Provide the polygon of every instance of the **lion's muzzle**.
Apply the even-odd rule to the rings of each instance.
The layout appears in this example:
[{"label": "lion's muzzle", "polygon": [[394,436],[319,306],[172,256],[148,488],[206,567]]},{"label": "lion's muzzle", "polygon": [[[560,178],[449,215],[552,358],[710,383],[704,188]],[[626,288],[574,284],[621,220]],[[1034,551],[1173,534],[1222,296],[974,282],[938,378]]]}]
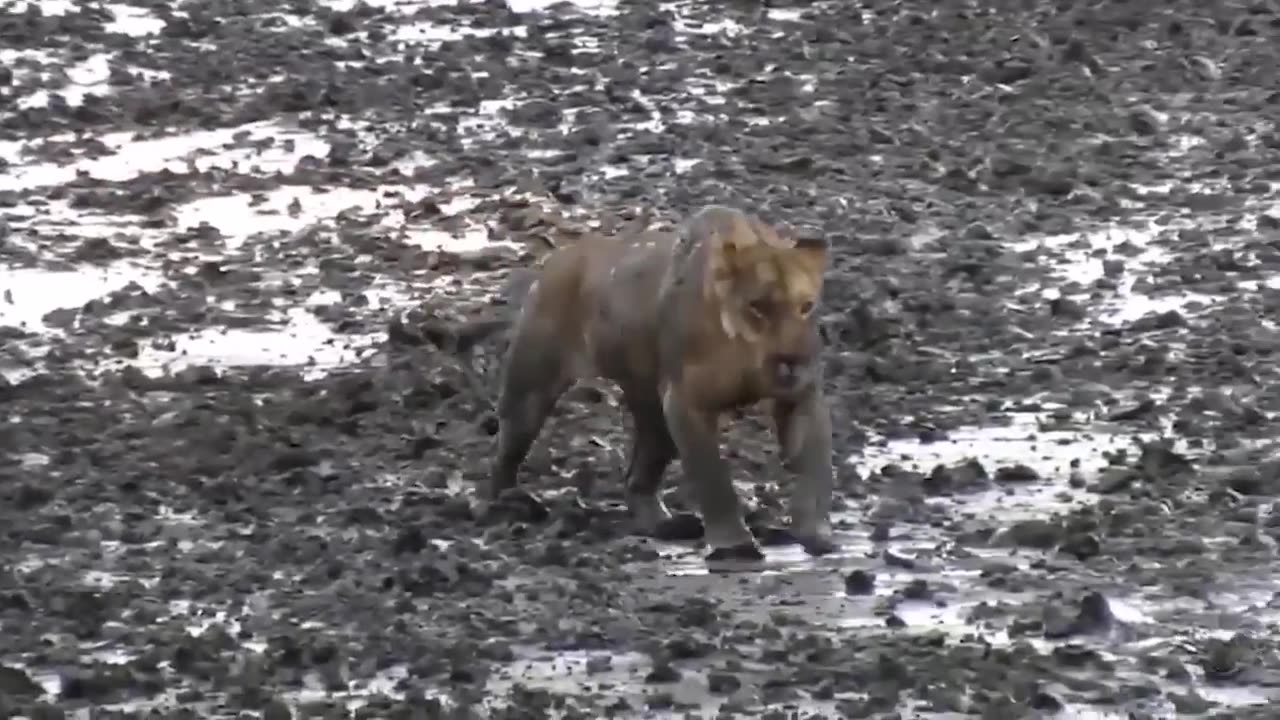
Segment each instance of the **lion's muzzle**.
[{"label": "lion's muzzle", "polygon": [[785,397],[799,394],[807,390],[817,381],[819,356],[815,355],[783,354],[775,354],[770,358],[767,369],[775,394]]}]

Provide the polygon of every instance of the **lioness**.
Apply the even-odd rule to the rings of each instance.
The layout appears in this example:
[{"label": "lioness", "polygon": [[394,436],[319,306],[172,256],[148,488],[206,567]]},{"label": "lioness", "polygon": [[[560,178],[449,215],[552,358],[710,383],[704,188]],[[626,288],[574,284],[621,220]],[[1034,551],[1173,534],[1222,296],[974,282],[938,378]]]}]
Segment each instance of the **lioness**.
[{"label": "lioness", "polygon": [[833,486],[831,423],[822,388],[821,342],[814,315],[820,299],[828,251],[826,240],[800,239],[737,209],[711,205],[694,214],[675,234],[638,228],[612,237],[595,237],[555,250],[547,257],[522,306],[504,365],[498,407],[498,453],[484,495],[491,499],[516,484],[518,470],[559,397],[578,379],[603,378],[617,383],[635,428],[626,481],[627,506],[641,532],[651,534],[671,516],[658,493],[666,467],[679,456],[687,490],[699,506],[710,560],[763,558],[761,550],[747,527],[728,467],[719,450],[719,420],[726,411],[769,400],[785,464],[799,476],[790,497],[791,534],[812,555],[834,550],[829,516]]}]

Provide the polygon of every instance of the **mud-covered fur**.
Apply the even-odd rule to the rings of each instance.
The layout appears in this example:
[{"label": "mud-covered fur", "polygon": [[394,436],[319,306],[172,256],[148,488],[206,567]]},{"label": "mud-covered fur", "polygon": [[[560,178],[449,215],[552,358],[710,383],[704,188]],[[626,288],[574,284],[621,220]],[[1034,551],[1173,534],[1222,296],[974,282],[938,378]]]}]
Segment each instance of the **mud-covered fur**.
[{"label": "mud-covered fur", "polygon": [[763,401],[769,402],[785,463],[798,475],[790,501],[791,533],[812,553],[833,549],[829,519],[832,485],[830,416],[822,393],[821,344],[813,313],[820,301],[828,248],[824,240],[799,239],[739,210],[711,205],[690,218],[676,234],[633,227],[613,236],[587,237],[548,256],[524,301],[504,367],[499,405],[498,451],[486,495],[492,498],[516,484],[517,471],[559,397],[577,380],[596,377],[616,382],[635,426],[626,487],[629,508],[640,532],[654,532],[670,515],[659,495],[665,469],[679,456],[687,491],[698,504],[712,556],[760,557],[719,447],[719,422],[725,412]]}]

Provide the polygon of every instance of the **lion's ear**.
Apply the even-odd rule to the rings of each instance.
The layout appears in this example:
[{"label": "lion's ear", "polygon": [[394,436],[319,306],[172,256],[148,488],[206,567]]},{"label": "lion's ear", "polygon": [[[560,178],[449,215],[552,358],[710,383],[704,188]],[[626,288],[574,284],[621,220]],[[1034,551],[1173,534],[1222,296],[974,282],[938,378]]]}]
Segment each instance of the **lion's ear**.
[{"label": "lion's ear", "polygon": [[754,256],[759,252],[759,246],[752,234],[740,232],[741,228],[716,228],[706,239],[706,268],[708,276],[709,288],[720,301],[726,301],[733,297],[744,276],[754,262]]},{"label": "lion's ear", "polygon": [[743,249],[756,245],[759,241],[750,218],[741,211],[736,209],[717,205],[711,205],[702,209],[689,220],[687,231],[693,241],[700,243],[705,243],[711,248],[730,252],[737,249]]},{"label": "lion's ear", "polygon": [[829,243],[824,237],[817,235],[793,235],[794,245],[788,253],[791,262],[812,278],[815,284],[821,285],[821,278],[825,274],[829,260]]},{"label": "lion's ear", "polygon": [[707,288],[717,299],[724,300],[731,298],[739,279],[758,261],[757,257],[762,249],[762,243],[748,217],[739,210],[713,205],[703,209],[692,217],[686,227],[688,239],[704,247],[706,254]]}]

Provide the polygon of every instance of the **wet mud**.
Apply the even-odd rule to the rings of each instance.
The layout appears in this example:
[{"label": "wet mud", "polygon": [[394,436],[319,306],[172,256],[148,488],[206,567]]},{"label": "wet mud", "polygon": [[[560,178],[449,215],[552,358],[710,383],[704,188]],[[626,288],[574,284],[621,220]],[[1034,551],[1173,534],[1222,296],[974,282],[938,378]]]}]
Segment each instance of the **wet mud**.
[{"label": "wet mud", "polygon": [[[712,718],[1072,718],[1271,717],[1280,689],[1278,368],[1280,288],[1280,127],[1276,124],[1279,15],[1273,3],[958,2],[390,2],[219,0],[91,3],[0,1],[0,717]],[[838,454],[840,552],[817,560],[784,545],[747,572],[708,568],[699,545],[630,537],[621,501],[622,414],[610,386],[586,387],[566,397],[522,475],[541,503],[511,501],[481,519],[471,499],[492,452],[494,381],[508,307],[504,283],[556,243],[650,207],[667,223],[710,201],[738,204],[826,233],[837,249],[823,313]],[[764,423],[749,413],[734,424],[726,450],[759,525],[780,513],[786,486]]]}]

